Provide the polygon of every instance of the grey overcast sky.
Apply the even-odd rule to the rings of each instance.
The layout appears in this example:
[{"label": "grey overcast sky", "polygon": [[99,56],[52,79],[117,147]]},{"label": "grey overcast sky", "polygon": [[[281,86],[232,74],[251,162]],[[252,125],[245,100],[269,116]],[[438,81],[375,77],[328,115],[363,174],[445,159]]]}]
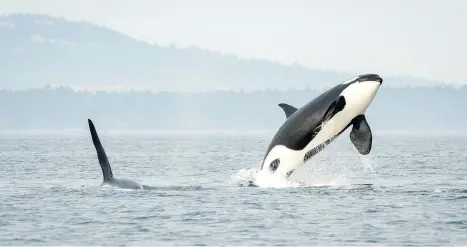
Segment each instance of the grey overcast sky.
[{"label": "grey overcast sky", "polygon": [[236,54],[244,57],[263,58],[289,64],[295,61],[307,67],[336,70],[354,73],[378,73],[384,76],[401,74],[456,83],[467,83],[467,0],[280,0],[68,0],[0,0],[0,13],[24,12],[48,14],[54,16],[62,16],[71,20],[86,20],[112,28],[139,39],[163,45],[174,44],[181,47],[192,45],[211,50]]}]

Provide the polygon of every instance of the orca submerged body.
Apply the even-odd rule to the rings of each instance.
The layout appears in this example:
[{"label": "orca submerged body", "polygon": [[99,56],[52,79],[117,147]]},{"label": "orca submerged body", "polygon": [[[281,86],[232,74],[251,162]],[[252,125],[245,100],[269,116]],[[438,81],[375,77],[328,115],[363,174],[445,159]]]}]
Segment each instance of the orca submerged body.
[{"label": "orca submerged body", "polygon": [[91,134],[92,140],[97,153],[99,163],[102,169],[103,175],[103,183],[100,185],[107,185],[120,188],[129,189],[149,189],[152,187],[148,186],[142,185],[135,181],[130,179],[124,178],[115,178],[114,176],[109,162],[105,151],[101,143],[93,122],[89,118],[88,121],[89,127]]},{"label": "orca submerged body", "polygon": [[371,151],[372,143],[372,133],[365,116],[365,112],[375,96],[383,81],[379,75],[373,74],[368,74],[355,77],[333,87],[298,109],[290,105],[283,103],[278,105],[283,109],[287,119],[275,134],[265,154],[260,173],[271,173],[287,178],[300,166],[324,148],[352,124],[350,139],[360,154],[365,155]]}]

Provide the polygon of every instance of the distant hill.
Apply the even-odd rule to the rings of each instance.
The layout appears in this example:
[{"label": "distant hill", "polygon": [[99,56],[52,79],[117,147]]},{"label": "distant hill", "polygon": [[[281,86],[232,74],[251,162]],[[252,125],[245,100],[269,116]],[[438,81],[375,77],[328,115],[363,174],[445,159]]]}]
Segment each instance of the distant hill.
[{"label": "distant hill", "polygon": [[[115,93],[102,91],[95,93],[75,91],[65,87],[18,91],[0,90],[0,132],[13,129],[87,129],[86,118],[93,118],[100,128],[107,130],[115,129],[192,130],[276,130],[285,120],[285,114],[277,104],[283,102],[299,107],[320,94],[318,89],[280,91],[274,90],[247,92],[220,91],[207,93],[141,92],[125,92]],[[367,119],[374,131],[401,131],[430,133],[434,131],[443,132],[467,132],[467,116],[464,108],[467,104],[467,85],[457,89],[452,87],[439,87],[393,88],[383,86],[380,90],[367,111]]]},{"label": "distant hill", "polygon": [[[46,85],[65,85],[90,89],[101,88],[128,88],[147,89],[153,91],[201,91],[221,89],[238,90],[249,90],[304,88],[322,88],[335,84],[356,75],[305,68],[299,65],[286,65],[264,60],[250,60],[231,55],[225,55],[196,48],[179,49],[175,47],[164,47],[139,41],[104,27],[85,22],[73,22],[60,18],[31,14],[13,14],[0,17],[0,88],[20,89],[40,88]],[[407,77],[386,77],[382,74],[388,86],[420,85],[427,86],[441,84],[436,82]],[[376,71],[365,71],[364,73],[379,73]]]}]

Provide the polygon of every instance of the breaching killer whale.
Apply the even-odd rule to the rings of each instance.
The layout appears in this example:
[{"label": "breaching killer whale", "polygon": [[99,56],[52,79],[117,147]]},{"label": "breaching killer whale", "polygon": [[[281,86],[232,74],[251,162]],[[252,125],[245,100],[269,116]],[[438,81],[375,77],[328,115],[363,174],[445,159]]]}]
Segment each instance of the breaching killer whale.
[{"label": "breaching killer whale", "polygon": [[360,154],[365,155],[371,151],[372,143],[372,131],[365,118],[365,112],[375,96],[383,80],[378,74],[364,74],[343,82],[328,90],[299,109],[284,103],[278,104],[284,111],[287,119],[278,130],[271,142],[264,157],[260,172],[267,172],[274,173],[287,178],[294,172],[297,167],[304,163],[330,143],[351,125],[353,126],[350,135],[350,139]]},{"label": "breaching killer whale", "polygon": [[89,118],[88,120],[89,127],[91,134],[92,140],[97,153],[99,163],[102,169],[103,175],[103,183],[100,185],[107,185],[120,188],[129,189],[154,189],[154,187],[139,184],[139,183],[133,180],[125,178],[114,178],[113,173],[105,151],[101,143],[93,122]]}]

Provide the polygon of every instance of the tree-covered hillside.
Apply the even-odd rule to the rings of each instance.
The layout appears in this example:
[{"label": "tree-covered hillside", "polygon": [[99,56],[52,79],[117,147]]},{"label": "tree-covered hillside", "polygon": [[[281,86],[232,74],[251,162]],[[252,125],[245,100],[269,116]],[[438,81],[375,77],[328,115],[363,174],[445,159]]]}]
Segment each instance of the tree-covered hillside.
[{"label": "tree-covered hillside", "polygon": [[[306,68],[299,65],[285,65],[265,60],[243,59],[237,56],[208,51],[193,47],[189,48],[163,47],[156,44],[149,44],[129,37],[107,28],[86,22],[72,22],[65,19],[33,14],[0,15],[0,88],[23,89],[42,87],[47,84],[54,85],[65,85],[91,89],[96,88],[130,88],[157,91],[199,91],[224,89],[235,90],[296,89],[328,87],[356,75]],[[388,77],[382,74],[387,84],[393,86],[410,85],[432,85],[438,83],[409,77]],[[378,71],[362,71],[361,73],[378,73]]]},{"label": "tree-covered hillside", "polygon": [[[263,91],[247,92],[220,91],[209,93],[137,92],[115,93],[102,91],[97,93],[85,92],[77,92],[65,87],[59,88],[48,88],[20,91],[0,90],[0,129],[36,128],[47,129],[82,128],[86,126],[86,118],[93,118],[102,128],[113,129],[172,129],[176,130],[217,129],[242,130],[275,129],[285,120],[285,116],[278,103],[284,102],[300,107],[323,91],[313,90]],[[373,129],[381,131],[391,130],[398,131],[467,131],[467,118],[464,108],[467,104],[467,86],[459,89],[448,87],[427,88],[423,87],[411,88],[394,88],[383,86],[378,93],[367,111],[367,119]]]}]

